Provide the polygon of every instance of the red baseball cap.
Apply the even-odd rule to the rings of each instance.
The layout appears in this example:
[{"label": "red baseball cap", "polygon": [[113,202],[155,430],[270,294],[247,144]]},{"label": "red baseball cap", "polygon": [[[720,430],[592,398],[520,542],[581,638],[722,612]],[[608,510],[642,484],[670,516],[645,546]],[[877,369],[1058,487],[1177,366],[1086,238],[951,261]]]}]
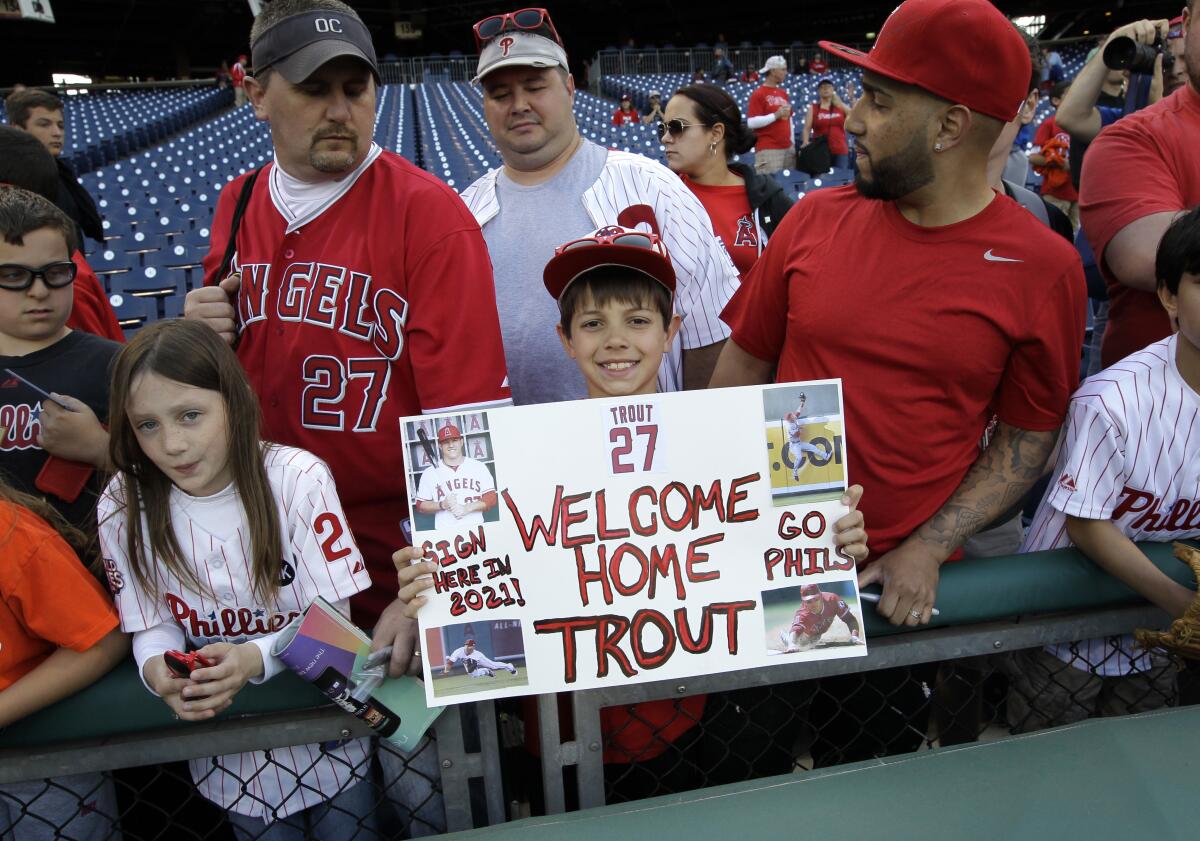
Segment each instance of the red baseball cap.
[{"label": "red baseball cap", "polygon": [[460,438],[462,438],[462,433],[454,424],[448,424],[441,428],[438,433],[438,441],[445,441]]},{"label": "red baseball cap", "polygon": [[660,283],[673,295],[675,290],[676,277],[666,248],[657,235],[610,225],[587,236],[567,243],[556,248],[554,256],[544,268],[544,284],[553,298],[559,300],[569,285],[586,271],[603,266],[622,267],[637,271]]},{"label": "red baseball cap", "polygon": [[944,99],[1008,123],[1016,117],[1028,93],[1032,69],[1028,47],[1012,23],[988,0],[906,0],[889,16],[869,53],[824,40],[818,43],[832,54],[890,79],[917,86]]},{"label": "red baseball cap", "polygon": [[810,600],[819,599],[822,593],[818,585],[814,584],[807,584],[801,586],[801,596],[802,600]]}]

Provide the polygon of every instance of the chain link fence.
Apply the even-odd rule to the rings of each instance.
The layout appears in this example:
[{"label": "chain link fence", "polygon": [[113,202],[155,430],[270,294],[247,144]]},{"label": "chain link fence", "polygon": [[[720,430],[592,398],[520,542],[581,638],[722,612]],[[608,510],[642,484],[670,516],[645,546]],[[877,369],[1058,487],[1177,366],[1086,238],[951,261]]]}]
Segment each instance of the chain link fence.
[{"label": "chain link fence", "polygon": [[[33,839],[365,839],[422,837],[521,817],[626,801],[982,739],[992,739],[1103,715],[1123,715],[1191,701],[1190,673],[1156,657],[1128,661],[1113,635],[1165,622],[1163,613],[1145,606],[1056,615],[872,637],[869,657],[804,663],[667,682],[450,707],[429,737],[407,755],[371,738],[363,724],[331,708],[252,716],[88,743],[0,750],[0,838]],[[265,751],[261,766],[235,755],[251,749]],[[1069,644],[1094,637],[1096,645]],[[1096,676],[1094,670],[1130,673]]]}]

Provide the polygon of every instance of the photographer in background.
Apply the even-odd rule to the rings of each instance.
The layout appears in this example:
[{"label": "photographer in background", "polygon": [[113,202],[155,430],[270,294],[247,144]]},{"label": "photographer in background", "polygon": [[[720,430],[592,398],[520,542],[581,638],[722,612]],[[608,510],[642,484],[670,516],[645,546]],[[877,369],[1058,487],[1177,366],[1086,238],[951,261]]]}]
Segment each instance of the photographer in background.
[{"label": "photographer in background", "polygon": [[[1083,168],[1080,208],[1083,226],[1109,291],[1109,320],[1102,344],[1102,363],[1106,366],[1170,334],[1171,325],[1155,294],[1155,253],[1164,232],[1176,217],[1200,203],[1200,157],[1195,154],[1195,138],[1200,137],[1200,33],[1193,25],[1200,0],[1190,0],[1183,22],[1184,50],[1189,82],[1167,98],[1123,118],[1103,131],[1089,149]],[[1165,42],[1167,21],[1141,21],[1132,25],[1138,44],[1149,45],[1160,32]],[[1084,68],[1066,99],[1077,92]],[[1065,123],[1065,99],[1059,121]]]},{"label": "photographer in background", "polygon": [[[1166,37],[1169,23],[1165,20],[1141,20],[1116,29],[1105,41],[1075,78],[1064,96],[1055,116],[1058,127],[1067,132],[1074,140],[1089,143],[1096,138],[1102,128],[1114,122],[1124,115],[1124,106],[1100,103],[1101,97],[1107,93],[1106,100],[1112,102],[1111,84],[1113,75],[1124,72],[1124,68],[1110,68],[1105,63],[1105,56],[1114,41],[1123,38],[1131,39],[1136,45],[1153,46],[1157,39]],[[1163,84],[1162,53],[1154,59],[1152,78],[1148,104],[1153,104],[1162,98]]]},{"label": "photographer in background", "polygon": [[1183,33],[1183,18],[1181,16],[1170,21],[1167,37],[1167,48],[1172,57],[1170,61],[1164,59],[1163,76],[1164,89],[1163,96],[1169,96],[1188,82],[1188,70]]}]

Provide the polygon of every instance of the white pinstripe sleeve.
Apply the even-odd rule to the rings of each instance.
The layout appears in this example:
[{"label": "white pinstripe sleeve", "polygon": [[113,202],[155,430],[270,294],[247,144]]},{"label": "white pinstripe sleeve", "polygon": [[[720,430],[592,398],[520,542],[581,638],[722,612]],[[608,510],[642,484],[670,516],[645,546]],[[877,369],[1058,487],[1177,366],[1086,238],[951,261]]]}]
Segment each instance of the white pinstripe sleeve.
[{"label": "white pinstripe sleeve", "polygon": [[1110,519],[1124,479],[1125,461],[1124,442],[1119,428],[1110,414],[1077,397],[1070,405],[1064,429],[1064,441],[1057,474],[1051,477],[1051,486],[1044,501],[1065,514],[1083,519]]},{"label": "white pinstripe sleeve", "polygon": [[284,539],[289,545],[287,549],[295,563],[297,576],[303,581],[304,589],[310,596],[318,594],[331,602],[338,602],[368,588],[371,583],[361,554],[351,533],[328,466],[314,456],[310,456],[311,461],[290,474],[292,487],[288,491],[289,505],[280,509],[287,511],[287,525]]},{"label": "white pinstripe sleeve", "polygon": [[[126,632],[136,632],[174,621],[166,609],[162,598],[154,599],[140,587],[134,575],[127,549],[124,497],[120,473],[111,480],[98,501],[97,514],[101,551],[120,617],[122,630]],[[143,550],[148,557],[150,552]]]},{"label": "white pinstripe sleeve", "polygon": [[682,317],[680,334],[683,347],[689,349],[704,347],[728,338],[730,330],[720,318],[721,312],[739,286],[737,271],[722,242],[714,232],[710,217],[694,194],[677,178],[663,178],[659,184],[660,196],[657,202],[656,215],[660,222],[661,232],[677,272],[676,310]]}]

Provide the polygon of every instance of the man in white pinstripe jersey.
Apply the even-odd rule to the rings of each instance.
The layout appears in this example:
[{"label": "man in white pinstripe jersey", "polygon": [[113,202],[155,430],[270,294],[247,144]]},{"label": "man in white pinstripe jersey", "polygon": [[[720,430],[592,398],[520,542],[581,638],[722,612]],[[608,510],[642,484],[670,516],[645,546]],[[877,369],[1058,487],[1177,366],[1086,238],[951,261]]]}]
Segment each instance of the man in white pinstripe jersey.
[{"label": "man in white pinstripe jersey", "polygon": [[[1104,569],[1177,618],[1195,595],[1159,570],[1133,542],[1200,538],[1200,209],[1178,218],[1163,237],[1156,256],[1157,293],[1177,333],[1129,356],[1084,383],[1072,399],[1058,463],[1021,551],[1033,551],[1074,545]],[[1013,682],[1008,704],[1009,723],[1019,732],[1063,724],[1100,714],[1126,714],[1164,706],[1174,693],[1174,672],[1165,659],[1135,650],[1131,636],[1080,641],[1015,654],[1011,660]]]},{"label": "man in white pinstripe jersey", "polygon": [[482,47],[476,80],[482,84],[485,118],[505,164],[481,177],[461,195],[481,226],[493,263],[498,309],[514,403],[527,404],[582,398],[587,392],[577,367],[562,354],[554,328],[560,317],[552,301],[542,293],[542,270],[558,246],[612,224],[654,232],[666,243],[677,273],[676,309],[683,321],[669,359],[660,368],[659,391],[705,387],[728,330],[718,315],[738,285],[737,273],[701,204],[667,167],[640,155],[607,149],[582,137],[572,111],[576,92],[564,48],[547,15],[528,17],[535,9],[507,15],[498,15],[476,24],[477,41]]}]

